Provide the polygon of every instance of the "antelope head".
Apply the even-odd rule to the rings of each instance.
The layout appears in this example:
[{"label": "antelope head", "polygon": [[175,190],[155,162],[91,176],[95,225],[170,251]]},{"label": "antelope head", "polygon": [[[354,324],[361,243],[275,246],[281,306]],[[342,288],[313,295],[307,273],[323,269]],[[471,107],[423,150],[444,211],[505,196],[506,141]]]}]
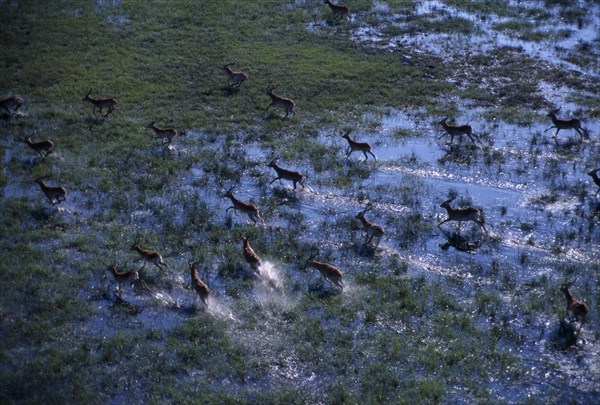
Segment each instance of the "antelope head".
[{"label": "antelope head", "polygon": [[130,250],[134,251],[141,246],[139,244],[139,239],[136,239],[136,240],[132,245],[130,249]]},{"label": "antelope head", "polygon": [[440,206],[440,207],[445,208],[445,207],[449,207],[449,204],[456,198],[456,194],[454,194],[451,198],[443,202]]},{"label": "antelope head", "polygon": [[234,190],[235,186],[235,185],[231,187],[223,196],[224,198],[232,196],[232,191]]},{"label": "antelope head", "polygon": [[310,256],[306,261],[305,264],[302,269],[305,272],[307,272],[307,269],[311,262],[315,259],[319,252],[318,250]]},{"label": "antelope head", "polygon": [[560,287],[560,291],[564,293],[568,293],[569,288],[578,280],[576,279],[570,282],[565,281]]},{"label": "antelope head", "polygon": [[366,212],[372,210],[372,205],[370,202],[365,209],[357,214],[356,217],[358,219],[363,218]]},{"label": "antelope head", "polygon": [[551,109],[547,115],[547,116],[551,117],[556,115],[560,110],[563,107],[560,107],[556,109]]}]

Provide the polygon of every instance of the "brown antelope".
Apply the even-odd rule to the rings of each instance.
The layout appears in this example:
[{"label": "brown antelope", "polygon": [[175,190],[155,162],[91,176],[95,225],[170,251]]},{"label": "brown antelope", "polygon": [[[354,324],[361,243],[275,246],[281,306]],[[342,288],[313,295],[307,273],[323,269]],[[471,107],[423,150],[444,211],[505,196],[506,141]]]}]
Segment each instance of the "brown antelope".
[{"label": "brown antelope", "polygon": [[236,186],[232,186],[223,196],[223,198],[229,198],[233,205],[227,208],[226,212],[230,209],[234,209],[234,212],[240,211],[246,214],[255,224],[258,222],[265,223],[260,216],[258,208],[254,205],[250,203],[242,201],[238,199],[233,195],[232,191]]},{"label": "brown antelope", "polygon": [[265,111],[267,111],[272,106],[275,108],[280,107],[284,109],[286,113],[285,117],[286,119],[291,112],[295,116],[295,104],[293,100],[280,96],[274,93],[275,87],[267,90],[266,94],[271,97],[271,102]]},{"label": "brown antelope", "polygon": [[222,68],[227,73],[228,77],[228,83],[231,88],[237,88],[245,81],[250,77],[245,72],[239,71],[234,71],[229,67],[235,64],[233,63],[228,63]]},{"label": "brown antelope", "polygon": [[569,289],[576,281],[575,279],[571,282],[567,282],[563,283],[560,287],[560,291],[564,294],[567,304],[566,308],[568,313],[570,312],[574,317],[577,322],[581,316],[581,322],[583,323],[589,311],[588,305],[584,302],[575,298],[570,292]]},{"label": "brown antelope", "polygon": [[192,287],[198,295],[206,307],[208,307],[208,300],[210,293],[210,289],[206,283],[199,278],[197,271],[198,265],[199,267],[199,262],[195,262],[189,265],[190,270]]},{"label": "brown antelope", "polygon": [[255,273],[260,274],[259,269],[261,264],[261,260],[259,256],[255,252],[252,248],[249,243],[249,238],[245,237],[242,237],[243,245],[243,254],[244,258],[249,265]]},{"label": "brown antelope", "polygon": [[306,261],[306,265],[313,268],[317,269],[325,279],[333,284],[343,290],[344,286],[343,280],[343,273],[339,269],[332,265],[327,263],[320,262],[313,260],[316,257],[317,253],[315,253]]},{"label": "brown antelope", "polygon": [[155,124],[155,120],[148,124],[146,128],[152,129],[156,135],[156,139],[157,145],[159,140],[163,142],[158,145],[170,145],[174,137],[178,135],[178,131],[173,128],[161,128],[156,126]]},{"label": "brown antelope", "polygon": [[50,139],[37,142],[31,142],[31,136],[26,136],[23,141],[33,150],[39,154],[42,159],[43,159],[49,154],[53,152],[54,144]]},{"label": "brown antelope", "polygon": [[[453,138],[456,136],[462,136],[466,134],[472,142],[474,144],[476,144],[473,138],[474,136],[481,144],[481,141],[477,135],[473,133],[471,125],[466,125],[456,126],[448,124],[447,121],[450,117],[446,117],[439,122],[443,127],[446,132],[451,138],[450,143],[453,143]],[[445,135],[446,134],[442,134],[438,139]]]},{"label": "brown antelope", "polygon": [[113,261],[107,269],[112,275],[117,284],[118,291],[120,291],[123,284],[130,284],[139,279],[138,269],[132,269],[124,271],[118,271],[115,263]]},{"label": "brown antelope", "polygon": [[331,9],[330,18],[338,15],[339,19],[346,18],[350,19],[349,13],[349,9],[347,6],[341,5],[337,5],[333,4],[330,0],[324,0],[324,3],[328,5]]},{"label": "brown antelope", "polygon": [[[22,105],[22,100],[19,96],[13,95],[1,100],[0,101],[0,108],[1,108],[5,110],[7,115],[11,115],[16,112],[18,108]],[[11,113],[11,107],[13,111]]]},{"label": "brown antelope", "polygon": [[66,200],[67,191],[64,187],[60,186],[46,186],[44,178],[38,178],[35,182],[40,185],[40,186],[45,195],[48,199],[53,205],[59,204],[61,202]]},{"label": "brown antelope", "polygon": [[271,161],[267,166],[274,169],[278,176],[269,183],[271,184],[277,180],[285,179],[284,180],[292,181],[293,183],[294,191],[298,182],[304,190],[304,184],[305,176],[299,172],[286,169],[281,167],[277,163],[279,157]]},{"label": "brown antelope", "polygon": [[[95,99],[90,96],[92,91],[91,88],[89,92],[84,98],[83,101],[87,101],[91,103],[93,107],[93,114],[96,115],[96,109],[99,109],[101,116],[107,117],[114,109],[114,107],[118,102],[116,98],[103,98]],[[106,114],[103,114],[102,111],[104,108],[108,108]]]},{"label": "brown antelope", "polygon": [[546,115],[551,118],[553,125],[545,130],[545,132],[553,128],[558,129],[554,135],[554,139],[557,146],[558,144],[558,140],[557,135],[561,129],[574,129],[580,136],[580,141],[583,141],[584,137],[588,137],[585,131],[581,126],[581,122],[578,118],[567,119],[565,120],[557,118],[556,114],[561,109],[560,108],[551,111]]},{"label": "brown antelope", "polygon": [[143,260],[143,265],[141,269],[145,267],[146,263],[150,263],[154,265],[160,269],[160,270],[164,271],[163,266],[170,272],[168,265],[164,262],[162,256],[158,252],[142,248],[137,242],[132,245],[130,250],[135,251],[140,255],[136,261]]},{"label": "brown antelope", "polygon": [[600,172],[600,167],[599,169],[595,169],[589,172],[588,173],[589,176],[591,176],[594,182],[599,188],[596,192],[595,196],[596,195],[597,196],[600,191],[600,178],[597,173],[599,170]]},{"label": "brown antelope", "polygon": [[372,209],[371,207],[367,207],[366,209],[358,213],[355,218],[361,221],[364,229],[365,235],[365,244],[369,244],[375,237],[378,242],[384,234],[384,229],[380,226],[373,223],[367,220],[364,216],[365,213]]},{"label": "brown antelope", "polygon": [[473,221],[481,228],[486,232],[480,210],[474,207],[458,208],[451,208],[450,203],[457,197],[455,196],[450,199],[443,202],[439,207],[445,208],[448,214],[448,218],[438,224],[438,228],[444,223],[450,221],[459,221],[459,229],[460,231],[460,226],[463,221]]},{"label": "brown antelope", "polygon": [[376,162],[376,156],[372,153],[372,149],[369,143],[365,142],[359,142],[352,140],[349,136],[351,130],[349,130],[341,136],[348,141],[348,146],[346,150],[346,155],[348,159],[352,152],[357,151],[363,152],[365,159],[365,163],[368,159],[367,153],[371,154]]}]

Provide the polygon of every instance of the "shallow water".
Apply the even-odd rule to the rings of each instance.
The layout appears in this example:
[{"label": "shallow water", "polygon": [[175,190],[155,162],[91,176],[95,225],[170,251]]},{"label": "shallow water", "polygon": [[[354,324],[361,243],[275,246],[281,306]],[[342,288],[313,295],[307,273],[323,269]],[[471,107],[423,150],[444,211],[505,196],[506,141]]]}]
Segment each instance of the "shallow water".
[{"label": "shallow water", "polygon": [[[562,130],[559,136],[562,145],[570,139],[573,145],[555,147],[545,121],[523,126],[485,118],[486,108],[473,106],[469,100],[457,100],[456,123],[469,123],[484,140],[474,148],[467,139],[449,146],[438,122],[442,117],[427,116],[427,112],[386,109],[362,118],[372,130],[356,130],[351,137],[371,143],[378,162],[355,152],[346,160],[344,140],[321,132],[317,139],[334,150],[344,176],[360,171],[348,187],[336,187],[331,181],[332,172],[317,173],[305,162],[292,162],[293,168],[311,174],[306,189],[293,191],[290,182],[268,184],[275,175],[266,165],[274,153],[256,143],[243,143],[244,134],[231,146],[217,136],[192,129],[167,150],[153,151],[164,159],[189,157],[207,150],[230,160],[233,170],[239,170],[239,181],[221,185],[204,161],[195,161],[189,168],[176,175],[160,194],[149,197],[128,217],[133,230],[159,233],[166,216],[174,227],[184,227],[189,219],[189,206],[201,210],[208,219],[164,259],[176,269],[174,275],[161,275],[151,268],[141,277],[151,285],[147,288],[125,287],[120,300],[106,284],[90,285],[97,314],[86,322],[85,328],[108,338],[125,325],[167,332],[194,317],[212,317],[224,321],[229,335],[270,369],[257,386],[288,385],[321,392],[336,377],[308,365],[297,347],[291,344],[290,319],[282,315],[300,308],[304,317],[317,319],[321,328],[342,332],[366,349],[372,345],[370,333],[384,328],[400,335],[410,327],[388,313],[375,326],[364,323],[364,308],[359,308],[346,325],[327,311],[328,300],[340,300],[342,308],[373,292],[356,280],[366,271],[387,275],[393,274],[388,265],[396,257],[406,264],[405,275],[444,285],[459,304],[471,309],[476,292],[490,292],[502,300],[496,318],[507,317],[504,329],[520,337],[513,340],[499,337],[499,348],[514,354],[523,365],[521,377],[487,381],[489,392],[500,401],[518,403],[552,398],[547,389],[585,403],[597,395],[600,380],[598,326],[600,319],[595,312],[584,329],[584,340],[567,349],[555,343],[558,323],[546,310],[542,316],[535,315],[536,308],[523,311],[529,291],[522,286],[548,279],[546,300],[563,299],[555,287],[571,272],[578,276],[577,290],[596,308],[598,275],[593,266],[600,265],[598,216],[590,202],[596,189],[586,171],[598,165],[600,123],[586,119],[592,140],[578,146],[576,135]],[[298,238],[307,245],[319,247],[321,255],[344,271],[345,290],[341,293],[315,270],[301,271],[301,265],[311,252],[295,252],[299,257],[269,257],[269,251],[259,253],[266,258],[260,268],[261,277],[225,279],[207,271],[206,280],[212,291],[207,309],[192,290],[185,267],[193,243],[208,243],[203,234],[207,225],[243,231],[254,228],[248,216],[233,213],[223,193],[233,185],[236,197],[258,204],[267,226],[255,231],[259,236],[295,227],[293,218],[301,217],[302,232]],[[416,14],[460,17],[473,22],[479,31],[473,41],[461,35],[433,34],[388,38],[380,28],[362,24],[356,15],[349,24],[356,42],[397,49],[400,42],[416,47],[417,51],[447,56],[454,53],[481,52],[503,45],[521,47],[529,56],[595,77],[593,70],[555,59],[564,53],[555,47],[572,49],[581,37],[591,41],[597,36],[598,6],[594,8],[584,30],[552,45],[516,40],[492,29],[493,24],[504,20],[494,16],[483,19],[436,1],[418,3]],[[453,221],[436,226],[448,216],[440,205],[452,192],[458,195],[452,206],[476,206],[484,212],[487,234],[472,223],[462,223],[460,233]],[[101,212],[103,205],[89,204],[91,197],[75,190],[57,212],[75,222],[75,213],[89,220]],[[578,115],[588,109],[563,96],[572,90],[539,82],[539,91],[565,115]],[[356,214],[370,206],[368,218],[387,230],[378,246],[365,246]],[[3,198],[30,198],[37,186],[22,179],[9,179]],[[372,11],[386,24],[405,24],[404,15],[388,15],[391,9],[385,2],[374,2]],[[465,386],[448,387],[446,402],[464,402]],[[500,323],[482,314],[479,327],[487,329]],[[226,258],[217,254],[205,269],[218,269]],[[3,159],[3,174],[15,156],[7,147]],[[329,28],[324,22],[310,23],[308,28],[316,32]],[[217,382],[236,392],[242,384],[230,384],[225,379]],[[222,239],[216,243],[221,248],[239,242]],[[266,235],[265,247],[276,243]],[[572,28],[572,24],[560,22],[557,27]],[[98,7],[111,7],[111,2],[99,2]]]}]

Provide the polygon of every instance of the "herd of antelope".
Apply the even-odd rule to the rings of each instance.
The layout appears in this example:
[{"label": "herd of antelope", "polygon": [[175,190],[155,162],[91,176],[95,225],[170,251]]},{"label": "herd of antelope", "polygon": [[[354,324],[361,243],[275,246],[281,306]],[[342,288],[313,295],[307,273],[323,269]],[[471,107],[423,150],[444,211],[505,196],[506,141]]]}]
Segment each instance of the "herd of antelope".
[{"label": "herd of antelope", "polygon": [[[137,254],[137,261],[143,261],[141,269],[118,270],[115,262],[111,263],[106,270],[114,277],[119,294],[124,284],[134,283],[140,279],[139,273],[149,262],[161,271],[172,272],[160,253],[143,247],[137,241],[129,249]],[[452,221],[457,223],[459,233],[462,222],[472,221],[482,232],[487,233],[481,209],[472,206],[455,208],[450,205],[457,196],[454,195],[439,206],[447,211],[447,218],[436,225],[441,229],[442,224]],[[345,288],[343,271],[332,264],[315,260],[319,251],[311,254],[304,264],[303,270],[309,267],[317,270],[323,278],[341,291]],[[569,289],[574,285],[575,281],[565,282],[559,288],[567,302],[567,314],[580,323],[580,329],[589,312],[589,306],[584,302],[574,297]],[[553,125],[546,130],[557,129],[553,137],[558,146],[558,133],[562,130],[574,130],[579,136],[581,142],[590,138],[578,118],[560,119],[557,115],[560,108],[547,113]],[[365,209],[357,213],[354,218],[361,223],[364,234],[364,245],[378,246],[385,233],[384,228],[368,220],[365,215],[374,208],[369,204]],[[221,196],[230,200],[232,205],[225,209],[225,213],[232,209],[248,216],[251,221],[264,227],[265,223],[256,205],[240,199],[233,194],[234,185]],[[300,172],[280,166],[278,157],[271,160],[267,166],[276,171],[276,176],[270,183],[283,180],[291,182],[296,193],[298,183],[304,191],[306,176]],[[450,136],[450,144],[454,144],[454,138],[467,136],[473,145],[482,144],[481,140],[474,132],[470,125],[454,125],[447,123],[450,117],[446,117],[439,122],[445,132],[439,137]],[[191,285],[205,307],[209,305],[210,289],[208,284],[200,278],[199,269],[202,264],[198,261],[189,263]],[[99,112],[101,117],[106,118],[114,111],[118,102],[115,97],[103,98],[92,97],[92,88],[82,100],[91,104],[94,117]],[[296,103],[291,99],[275,93],[272,86],[265,93],[271,100],[265,111],[272,107],[281,109],[285,112],[284,119],[296,113]],[[67,191],[64,186],[51,186],[46,184],[46,178],[40,177],[36,181],[49,202],[54,206],[66,201]],[[346,130],[341,137],[347,141],[346,158],[350,158],[352,152],[362,152],[365,162],[371,157],[377,161],[370,144],[350,138],[351,130]],[[242,256],[254,274],[262,278],[261,267],[263,262],[250,244],[250,238],[243,236]],[[175,137],[184,134],[175,128],[163,128],[156,125],[155,119],[145,127],[155,133],[157,145],[169,147]],[[227,75],[227,85],[233,90],[238,90],[242,84],[249,80],[249,75],[242,71],[232,71],[233,61],[224,65],[222,69]],[[54,151],[55,143],[49,139],[34,142],[29,135],[22,139],[43,160]],[[0,101],[0,109],[4,110],[6,116],[13,116],[23,104],[23,98],[13,95]],[[323,0],[331,9],[330,19],[350,19],[350,11],[348,7],[334,4],[329,0]],[[599,168],[588,173],[599,188],[596,195],[600,192]],[[206,269],[203,278],[208,279]]]}]

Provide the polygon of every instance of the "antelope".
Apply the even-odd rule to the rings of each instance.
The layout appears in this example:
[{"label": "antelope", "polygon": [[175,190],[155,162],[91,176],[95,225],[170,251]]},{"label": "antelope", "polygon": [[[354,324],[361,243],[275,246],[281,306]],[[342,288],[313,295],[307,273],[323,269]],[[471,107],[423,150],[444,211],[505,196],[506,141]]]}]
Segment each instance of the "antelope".
[{"label": "antelope", "polygon": [[222,68],[227,73],[228,77],[228,83],[231,88],[237,88],[245,81],[250,77],[245,72],[239,71],[234,71],[229,67],[235,64],[233,63],[228,63]]},{"label": "antelope", "polygon": [[546,115],[551,118],[553,125],[545,130],[545,132],[555,127],[557,130],[553,137],[557,146],[558,144],[558,140],[557,135],[561,129],[574,129],[580,136],[580,141],[583,141],[584,137],[588,137],[585,131],[581,126],[581,122],[579,119],[575,118],[565,120],[557,118],[556,114],[560,109],[560,108],[551,111]]},{"label": "antelope", "polygon": [[[474,145],[476,144],[473,138],[474,136],[481,144],[481,141],[477,135],[473,133],[471,125],[466,125],[456,126],[448,124],[447,121],[450,117],[446,117],[439,122],[440,125],[442,125],[447,134],[451,137],[450,143],[453,143],[453,137],[458,136],[467,135]],[[439,139],[446,134],[442,134],[438,139]]]},{"label": "antelope", "polygon": [[588,172],[588,175],[591,176],[594,182],[599,188],[596,192],[595,196],[597,196],[600,191],[600,178],[597,173],[599,170],[600,172],[600,168]]},{"label": "antelope", "polygon": [[52,205],[56,205],[66,200],[67,191],[64,187],[60,186],[46,186],[44,178],[38,178],[35,182],[40,185],[40,186],[45,195],[52,204]]},{"label": "antelope", "polygon": [[280,96],[274,93],[275,87],[267,90],[266,94],[271,97],[271,102],[265,111],[267,111],[272,106],[275,108],[280,107],[285,109],[286,114],[284,117],[286,119],[291,112],[295,116],[295,104],[293,100]]},{"label": "antelope", "polygon": [[294,189],[295,191],[298,182],[304,190],[304,184],[305,176],[299,172],[286,169],[281,167],[277,163],[279,158],[275,158],[267,166],[273,168],[277,172],[277,177],[268,184],[271,184],[277,180],[285,179],[284,180],[292,181]]},{"label": "antelope", "polygon": [[138,269],[132,269],[124,271],[118,271],[115,263],[114,262],[109,265],[107,269],[113,276],[117,284],[117,290],[119,291],[124,283],[130,284],[139,279]]},{"label": "antelope", "polygon": [[[84,97],[83,101],[87,101],[91,103],[93,107],[93,114],[96,115],[96,109],[99,109],[102,116],[107,117],[114,109],[114,107],[118,102],[116,98],[95,99],[90,96],[92,90],[90,89],[89,93]],[[102,111],[105,107],[108,109],[106,114],[103,114]]]},{"label": "antelope", "polygon": [[365,157],[365,163],[368,159],[367,153],[371,154],[376,162],[376,156],[372,153],[372,149],[370,145],[366,142],[359,142],[352,140],[349,136],[351,129],[341,136],[348,141],[348,146],[346,150],[346,155],[348,159],[351,153],[355,151],[362,151]]},{"label": "antelope", "polygon": [[330,0],[324,0],[324,3],[328,5],[331,9],[332,10],[329,17],[335,17],[336,15],[339,16],[339,19],[343,18],[347,17],[346,18],[350,19],[349,13],[349,9],[347,6],[341,5],[337,5],[333,4]]},{"label": "antelope", "polygon": [[448,218],[438,224],[438,228],[444,223],[450,221],[459,221],[459,231],[460,229],[461,222],[466,221],[472,221],[476,223],[483,231],[487,232],[484,226],[483,220],[481,215],[481,211],[477,208],[473,207],[461,208],[451,208],[450,203],[457,197],[455,196],[443,202],[439,207],[445,208],[448,214]]},{"label": "antelope", "polygon": [[31,136],[26,136],[23,141],[33,150],[39,154],[42,159],[43,159],[48,155],[53,152],[54,144],[51,140],[47,140],[36,142],[31,142]]},{"label": "antelope", "polygon": [[[22,105],[22,101],[21,97],[14,95],[1,100],[0,101],[0,108],[4,109],[9,116],[16,112],[18,108]],[[11,112],[10,110],[12,107],[13,111]]]},{"label": "antelope", "polygon": [[255,224],[259,221],[264,224],[264,222],[260,216],[258,208],[254,205],[250,203],[242,201],[238,199],[233,195],[232,191],[236,186],[232,186],[223,196],[223,198],[229,198],[233,205],[227,208],[226,212],[230,209],[234,209],[234,212],[240,211],[246,214]]},{"label": "antelope", "polygon": [[313,268],[317,269],[325,279],[333,284],[343,290],[344,286],[343,281],[343,273],[339,269],[332,265],[327,263],[320,262],[313,260],[316,257],[317,253],[315,253],[306,261],[306,265]]},{"label": "antelope", "polygon": [[178,135],[178,131],[173,128],[160,128],[155,125],[156,119],[149,124],[148,123],[147,128],[152,129],[156,136],[156,140],[158,145],[158,140],[164,140],[160,145],[170,145],[174,137]]},{"label": "antelope", "polygon": [[197,271],[197,267],[199,266],[199,262],[195,262],[189,265],[190,271],[192,287],[198,295],[206,307],[208,307],[208,300],[210,293],[210,289],[206,283],[199,278]]},{"label": "antelope", "polygon": [[140,255],[136,261],[143,260],[143,265],[140,270],[144,268],[147,262],[153,264],[157,267],[162,271],[164,271],[163,266],[170,272],[168,265],[164,262],[162,256],[158,252],[142,248],[137,242],[131,246],[130,251],[135,251]]},{"label": "antelope", "polygon": [[384,234],[384,230],[382,227],[375,224],[367,220],[364,216],[364,214],[372,209],[371,207],[367,207],[366,209],[358,213],[355,217],[356,219],[360,220],[364,228],[365,234],[365,244],[369,244],[375,237],[379,241]]},{"label": "antelope", "polygon": [[560,291],[564,294],[567,304],[566,308],[568,313],[571,312],[574,316],[576,321],[578,321],[580,316],[582,318],[581,323],[583,323],[586,317],[589,312],[589,306],[584,302],[575,298],[570,292],[569,289],[576,281],[575,279],[571,282],[567,282],[563,283],[560,287]]},{"label": "antelope", "polygon": [[245,237],[242,237],[243,245],[243,254],[244,258],[249,265],[255,273],[260,274],[259,269],[261,264],[261,260],[259,256],[255,252],[252,248],[249,243],[249,238]]}]

